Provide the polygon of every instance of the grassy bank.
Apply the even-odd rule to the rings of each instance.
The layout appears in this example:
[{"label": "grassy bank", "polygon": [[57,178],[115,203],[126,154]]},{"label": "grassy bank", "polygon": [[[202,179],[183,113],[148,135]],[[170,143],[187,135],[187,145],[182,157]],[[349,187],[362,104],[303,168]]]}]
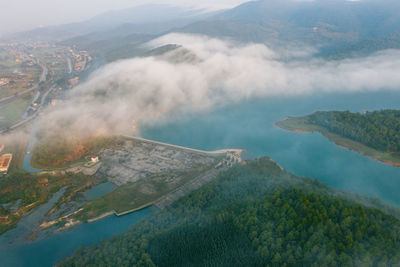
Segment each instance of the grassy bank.
[{"label": "grassy bank", "polygon": [[[101,182],[102,180],[80,174],[64,174],[60,175],[42,174],[33,174],[22,171],[17,171],[0,178],[0,234],[15,227],[24,214],[46,202],[58,191],[63,187],[68,186],[67,190],[63,196],[53,208],[52,212],[56,211],[64,203],[69,201],[80,191],[84,191],[93,186]],[[6,204],[17,205],[17,208],[13,210],[7,207],[3,209],[2,204]]]},{"label": "grassy bank", "polygon": [[[136,182],[126,184],[119,187],[110,193],[101,198],[92,201],[83,206],[82,211],[76,214],[73,218],[83,221],[90,220],[112,211],[117,214],[121,214],[152,205],[158,200],[164,197],[183,185],[191,181],[211,168],[213,166],[201,166],[186,172],[182,171],[174,173],[175,174],[170,173],[156,174],[145,179],[141,179]],[[172,176],[177,176],[176,183],[169,183],[165,181]]]},{"label": "grassy bank", "polygon": [[30,104],[34,95],[34,93],[30,93],[23,96],[21,96],[8,103],[3,103],[5,104],[0,105],[0,129],[6,129],[10,127],[18,122],[22,120],[22,117],[25,111]]},{"label": "grassy bank", "polygon": [[53,136],[51,137],[41,138],[35,146],[32,155],[32,167],[40,169],[45,169],[49,170],[54,169],[62,169],[81,162],[82,163],[86,161],[85,157],[98,152],[103,148],[110,147],[119,142],[120,138],[118,137],[110,137],[102,136],[83,139],[74,139],[61,136]]}]

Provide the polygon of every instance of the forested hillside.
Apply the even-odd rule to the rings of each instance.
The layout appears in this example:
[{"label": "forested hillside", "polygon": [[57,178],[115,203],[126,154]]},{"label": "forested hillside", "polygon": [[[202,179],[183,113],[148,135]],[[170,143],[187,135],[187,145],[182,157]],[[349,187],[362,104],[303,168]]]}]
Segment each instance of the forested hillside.
[{"label": "forested hillside", "polygon": [[330,131],[381,151],[399,153],[400,151],[400,110],[383,110],[381,111],[366,112],[365,114],[356,113],[352,113],[348,111],[316,112],[308,116],[309,123],[324,127]]},{"label": "forested hillside", "polygon": [[121,236],[117,236],[92,247],[79,249],[73,256],[59,265],[63,266],[391,266],[400,262],[400,221],[394,216],[377,209],[359,204],[343,193],[334,191],[315,180],[299,178],[286,172],[267,157],[259,160],[246,162],[222,174],[214,181],[176,202],[173,206],[152,215]]}]

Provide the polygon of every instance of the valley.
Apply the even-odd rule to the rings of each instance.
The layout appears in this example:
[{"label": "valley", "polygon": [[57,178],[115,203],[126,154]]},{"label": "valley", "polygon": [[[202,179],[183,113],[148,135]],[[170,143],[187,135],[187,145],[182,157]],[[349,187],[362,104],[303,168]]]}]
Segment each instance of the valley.
[{"label": "valley", "polygon": [[50,104],[54,106],[62,93],[62,89],[66,90],[77,84],[79,80],[79,75],[90,68],[92,57],[85,51],[78,51],[69,47],[57,46],[44,43],[26,43],[22,44],[6,43],[0,43],[0,70],[2,82],[0,82],[0,110],[2,115],[0,117],[0,133],[4,133],[8,131],[16,129],[32,121],[40,112],[44,105]]}]

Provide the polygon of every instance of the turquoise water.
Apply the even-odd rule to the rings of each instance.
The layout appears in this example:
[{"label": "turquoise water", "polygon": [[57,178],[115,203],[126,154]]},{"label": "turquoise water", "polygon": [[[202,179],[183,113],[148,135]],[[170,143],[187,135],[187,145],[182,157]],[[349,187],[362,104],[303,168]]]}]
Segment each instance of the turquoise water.
[{"label": "turquoise water", "polygon": [[387,203],[400,206],[400,168],[381,163],[350,150],[337,146],[318,133],[299,134],[285,131],[274,126],[274,122],[284,119],[288,116],[304,115],[319,110],[341,110],[360,111],[387,108],[395,108],[400,109],[400,93],[390,92],[379,92],[381,93],[337,94],[295,97],[285,97],[253,100],[224,107],[217,108],[210,113],[194,116],[183,117],[173,122],[164,124],[160,126],[144,129],[142,135],[147,138],[174,144],[209,150],[224,148],[241,148],[246,150],[249,157],[257,157],[268,155],[288,170],[298,175],[315,178],[337,189],[348,190],[367,195],[380,198]]},{"label": "turquoise water", "polygon": [[[70,255],[78,246],[88,246],[100,241],[102,239],[108,238],[115,234],[124,232],[132,225],[141,219],[150,215],[152,208],[143,209],[137,212],[120,217],[112,216],[90,224],[83,224],[68,230],[48,236],[44,233],[39,233],[39,239],[33,242],[27,241],[27,235],[43,221],[44,216],[54,205],[64,193],[66,188],[62,188],[61,190],[54,194],[52,198],[46,203],[42,205],[20,221],[17,227],[0,236],[0,266],[50,266]],[[99,198],[112,191],[117,187],[114,184],[107,182],[96,186],[82,193],[86,200],[91,200]]]},{"label": "turquoise water", "polygon": [[35,173],[39,173],[43,171],[43,170],[31,168],[31,161],[32,157],[31,153],[34,147],[36,140],[37,122],[36,118],[35,120],[32,127],[31,133],[28,144],[26,153],[23,160],[23,169],[29,172]]},{"label": "turquoise water", "polygon": [[43,170],[37,169],[35,169],[31,167],[31,163],[32,155],[29,153],[24,156],[23,163],[23,169],[29,172],[35,173],[39,173],[44,171]]},{"label": "turquoise water", "polygon": [[[283,119],[288,116],[303,115],[318,110],[343,110],[360,111],[387,108],[395,108],[400,109],[400,93],[388,92],[379,93],[341,94],[295,97],[286,97],[252,100],[223,107],[218,107],[211,111],[203,114],[181,116],[172,122],[157,126],[145,128],[142,132],[142,137],[179,145],[208,150],[212,150],[230,147],[246,149],[246,156],[252,158],[267,155],[271,157],[288,170],[298,175],[316,178],[337,189],[348,190],[371,196],[376,196],[387,203],[400,206],[400,194],[397,193],[400,188],[400,168],[387,165],[335,145],[318,133],[298,134],[282,130],[274,126],[274,122]],[[49,266],[69,255],[79,246],[85,246],[93,244],[99,240],[127,230],[130,226],[151,213],[150,208],[121,217],[112,216],[91,224],[83,224],[64,232],[59,233],[35,242],[16,245],[11,246],[0,244],[0,266]]]},{"label": "turquoise water", "polygon": [[13,266],[38,266],[42,267],[51,266],[68,256],[79,246],[89,246],[103,239],[108,238],[115,234],[121,233],[129,229],[129,227],[150,214],[153,209],[147,208],[134,213],[119,217],[111,216],[90,224],[81,224],[69,230],[58,233],[36,242],[18,245],[8,246],[4,247],[4,244],[0,244],[0,266],[10,267]]},{"label": "turquoise water", "polygon": [[114,184],[110,182],[106,182],[101,184],[100,184],[82,193],[85,199],[88,200],[88,201],[97,199],[111,192],[118,187]]},{"label": "turquoise water", "polygon": [[6,248],[15,244],[19,244],[24,243],[27,236],[29,234],[37,227],[38,227],[43,220],[44,216],[54,205],[60,198],[64,193],[67,187],[64,187],[54,194],[49,201],[31,212],[28,216],[23,217],[19,222],[16,228],[13,229],[0,236],[0,257],[2,251],[6,249]]}]

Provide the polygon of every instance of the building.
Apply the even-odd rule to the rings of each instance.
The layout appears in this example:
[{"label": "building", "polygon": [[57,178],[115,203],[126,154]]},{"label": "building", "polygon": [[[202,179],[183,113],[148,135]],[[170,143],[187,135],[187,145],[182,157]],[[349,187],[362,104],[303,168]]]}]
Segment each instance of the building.
[{"label": "building", "polygon": [[94,163],[100,162],[99,161],[99,157],[97,156],[92,156],[91,158],[91,162]]},{"label": "building", "polygon": [[0,86],[6,85],[10,83],[10,79],[6,78],[1,78],[0,81]]},{"label": "building", "polygon": [[74,77],[76,78],[72,78],[68,80],[70,86],[72,87],[78,84],[79,82],[79,77]]},{"label": "building", "polygon": [[9,167],[11,163],[12,158],[12,154],[5,154],[1,156],[0,157],[0,173],[2,173],[6,174],[8,171]]}]

